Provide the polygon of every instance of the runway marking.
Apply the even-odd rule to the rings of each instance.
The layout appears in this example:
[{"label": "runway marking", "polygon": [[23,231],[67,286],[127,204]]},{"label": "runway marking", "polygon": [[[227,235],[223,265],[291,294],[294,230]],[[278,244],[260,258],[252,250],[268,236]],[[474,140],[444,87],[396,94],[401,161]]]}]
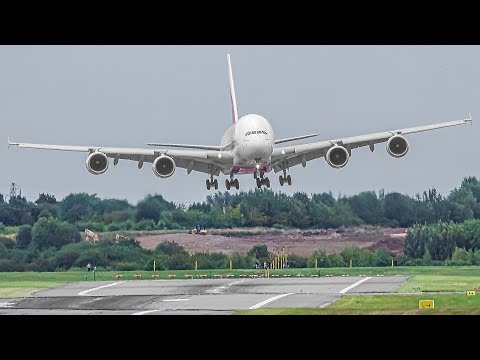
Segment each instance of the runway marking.
[{"label": "runway marking", "polygon": [[156,310],[150,310],[138,312],[131,314],[132,315],[142,315],[151,313],[161,311],[158,309]]},{"label": "runway marking", "polygon": [[293,294],[294,293],[286,293],[288,294],[284,294],[278,295],[263,301],[257,304],[250,307],[249,309],[257,309],[271,302],[275,301],[279,299]]},{"label": "runway marking", "polygon": [[226,286],[222,286],[214,289],[212,290],[207,290],[208,293],[214,293],[216,294],[220,292],[220,290],[224,289],[228,286],[229,287],[236,284],[241,283],[245,281],[245,279],[241,279],[243,280],[236,281],[231,283]]},{"label": "runway marking", "polygon": [[4,308],[13,306],[14,305],[16,304],[13,302],[3,302],[1,303],[0,304],[0,308]]},{"label": "runway marking", "polygon": [[122,281],[118,282],[105,285],[90,289],[79,292],[78,295],[83,296],[92,291],[100,289],[117,285],[125,282],[126,281]]},{"label": "runway marking", "polygon": [[245,279],[241,279],[243,280],[236,281],[232,283],[228,284],[228,286],[231,286],[236,284],[241,283],[245,281]]},{"label": "runway marking", "polygon": [[185,299],[165,299],[161,301],[164,302],[175,302],[184,301],[188,301],[189,299],[187,298]]},{"label": "runway marking", "polygon": [[355,287],[368,280],[372,278],[370,277],[366,277],[347,287],[341,290],[340,293],[343,294]]},{"label": "runway marking", "polygon": [[227,288],[225,287],[227,286],[222,286],[217,288],[216,288],[212,290],[207,290],[207,292],[214,293],[219,293],[221,289]]}]

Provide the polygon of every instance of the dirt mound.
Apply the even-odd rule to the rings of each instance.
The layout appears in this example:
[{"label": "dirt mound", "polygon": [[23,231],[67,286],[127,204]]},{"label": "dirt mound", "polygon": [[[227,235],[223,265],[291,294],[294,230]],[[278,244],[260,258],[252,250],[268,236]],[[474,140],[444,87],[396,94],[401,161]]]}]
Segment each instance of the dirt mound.
[{"label": "dirt mound", "polygon": [[144,248],[153,249],[162,242],[174,242],[185,248],[188,253],[205,252],[214,253],[219,252],[229,255],[235,252],[246,254],[254,245],[265,244],[270,252],[275,252],[283,248],[287,248],[289,253],[304,257],[308,256],[317,250],[322,250],[328,254],[341,252],[345,247],[353,245],[358,247],[375,250],[383,248],[388,251],[397,254],[403,254],[403,244],[407,229],[400,229],[368,227],[359,228],[328,230],[316,230],[302,231],[298,230],[278,231],[272,234],[267,232],[261,235],[251,235],[245,234],[245,230],[241,230],[242,236],[235,236],[233,230],[229,236],[210,234],[204,235],[188,234],[188,232],[172,234],[152,235],[145,234],[136,238]]}]

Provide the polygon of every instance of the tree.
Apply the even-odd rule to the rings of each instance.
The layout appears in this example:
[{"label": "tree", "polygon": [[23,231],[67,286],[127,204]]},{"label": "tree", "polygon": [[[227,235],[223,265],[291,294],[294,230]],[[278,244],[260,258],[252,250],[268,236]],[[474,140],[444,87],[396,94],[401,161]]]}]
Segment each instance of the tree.
[{"label": "tree", "polygon": [[380,224],[383,220],[383,212],[382,205],[375,192],[373,191],[367,191],[353,196],[348,199],[348,203],[355,214],[357,216],[367,224],[375,225],[376,224]]},{"label": "tree", "polygon": [[23,249],[27,248],[30,244],[32,240],[32,226],[28,225],[23,225],[19,227],[18,233],[16,237],[17,241],[17,247]]},{"label": "tree", "polygon": [[384,201],[385,217],[390,220],[394,220],[394,224],[402,227],[407,227],[412,225],[414,221],[414,216],[413,212],[414,204],[415,200],[405,195],[404,195],[395,192],[385,195]]},{"label": "tree", "polygon": [[101,201],[96,195],[91,195],[84,193],[80,193],[76,194],[71,194],[67,196],[61,201],[60,206],[60,219],[66,221],[70,223],[74,223],[82,220],[86,221],[91,219],[95,213],[95,209]]},{"label": "tree", "polygon": [[176,208],[174,204],[165,200],[162,195],[155,195],[153,196],[149,195],[143,200],[138,202],[136,210],[136,220],[151,219],[157,223],[160,219],[162,212],[167,211],[172,211]]},{"label": "tree", "polygon": [[269,260],[270,254],[269,254],[267,246],[264,244],[258,244],[248,251],[247,255],[253,257],[258,261],[262,263]]},{"label": "tree", "polygon": [[426,241],[424,235],[424,230],[425,226],[422,226],[417,224],[410,228],[407,233],[404,242],[404,246],[403,250],[405,255],[410,258],[419,259],[424,255],[425,249],[425,245]]},{"label": "tree", "polygon": [[55,196],[49,194],[41,193],[40,195],[39,193],[39,198],[34,202],[37,204],[56,204],[57,202]]},{"label": "tree", "polygon": [[480,206],[477,201],[469,185],[458,189],[456,188],[449,193],[448,199],[450,203],[451,209],[451,219],[456,222],[462,222],[468,219],[476,218],[480,218]]},{"label": "tree", "polygon": [[32,244],[42,250],[50,247],[54,247],[59,250],[64,244],[79,242],[81,241],[81,236],[76,227],[72,225],[53,218],[40,218],[33,227],[31,232],[32,238]]}]

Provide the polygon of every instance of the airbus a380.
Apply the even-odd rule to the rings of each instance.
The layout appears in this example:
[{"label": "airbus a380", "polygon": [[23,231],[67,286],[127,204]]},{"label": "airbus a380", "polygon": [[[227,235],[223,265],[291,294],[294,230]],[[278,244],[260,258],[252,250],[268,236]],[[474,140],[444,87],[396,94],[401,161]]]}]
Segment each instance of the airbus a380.
[{"label": "airbus a380", "polygon": [[228,73],[232,110],[232,126],[228,128],[222,138],[219,146],[180,144],[170,144],[150,143],[151,148],[120,148],[96,146],[78,146],[20,143],[8,140],[9,144],[24,148],[81,152],[88,153],[85,166],[89,172],[95,175],[103,174],[108,168],[110,158],[115,166],[120,159],[136,161],[140,169],[145,162],[152,163],[153,174],[161,178],[168,178],[173,175],[177,167],[186,169],[188,174],[195,170],[209,175],[206,184],[207,190],[218,189],[218,182],[216,178],[221,173],[228,176],[225,182],[226,189],[239,189],[238,175],[253,174],[257,187],[270,187],[270,179],[264,175],[270,172],[284,172],[279,177],[280,186],[293,184],[288,172],[291,167],[301,164],[306,167],[307,162],[323,157],[330,166],[337,169],[342,168],[348,163],[353,149],[368,146],[373,153],[376,144],[386,142],[386,152],[394,158],[400,158],[406,155],[409,150],[409,143],[404,135],[465,124],[472,121],[471,117],[460,120],[344,138],[340,139],[328,140],[284,147],[276,147],[276,145],[318,136],[314,134],[276,140],[271,124],[262,116],[253,113],[239,118],[235,93],[230,55],[227,55],[228,65]]}]

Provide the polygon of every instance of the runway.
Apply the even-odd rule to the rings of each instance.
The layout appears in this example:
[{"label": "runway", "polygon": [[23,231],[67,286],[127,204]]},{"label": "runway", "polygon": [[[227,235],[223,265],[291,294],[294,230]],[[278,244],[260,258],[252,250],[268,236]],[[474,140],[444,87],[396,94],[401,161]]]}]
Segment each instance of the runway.
[{"label": "runway", "polygon": [[34,293],[31,297],[21,298],[0,299],[0,315],[10,315],[29,314],[33,315],[52,314],[84,315],[88,314],[101,315],[188,315],[192,314],[205,315],[226,315],[238,310],[278,307],[285,308],[317,308],[327,306],[345,294],[360,294],[391,293],[409,278],[404,276],[393,277],[332,277],[310,278],[204,279],[182,280],[137,280],[70,283],[64,286],[42,290]]}]

